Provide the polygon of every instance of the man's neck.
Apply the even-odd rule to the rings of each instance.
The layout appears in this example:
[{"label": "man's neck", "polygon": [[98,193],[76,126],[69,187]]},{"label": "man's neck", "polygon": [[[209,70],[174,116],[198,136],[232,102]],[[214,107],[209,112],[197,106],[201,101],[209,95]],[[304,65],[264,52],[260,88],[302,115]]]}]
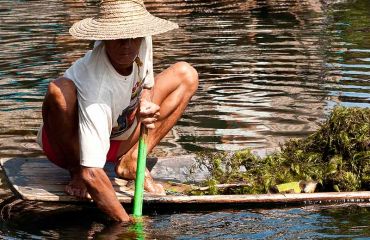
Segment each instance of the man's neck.
[{"label": "man's neck", "polygon": [[108,54],[107,54],[110,62],[114,68],[119,74],[124,76],[128,76],[132,73],[133,69],[133,63],[129,64],[120,64],[113,61],[111,59]]}]

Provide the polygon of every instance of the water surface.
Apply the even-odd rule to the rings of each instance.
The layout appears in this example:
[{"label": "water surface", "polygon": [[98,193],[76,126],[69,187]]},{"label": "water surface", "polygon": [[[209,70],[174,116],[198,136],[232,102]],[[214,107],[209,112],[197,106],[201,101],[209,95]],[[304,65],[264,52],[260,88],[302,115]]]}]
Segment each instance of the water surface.
[{"label": "water surface", "polygon": [[[290,137],[303,137],[314,131],[333,106],[338,105],[369,107],[370,46],[369,21],[369,1],[363,0],[324,5],[315,0],[300,1],[288,0],[258,1],[210,1],[190,0],[181,2],[170,0],[163,1],[147,1],[147,8],[158,16],[178,22],[181,28],[172,32],[154,37],[155,73],[159,72],[177,61],[188,61],[198,70],[201,82],[198,91],[183,117],[156,151],[168,154],[191,152],[207,148],[233,150],[248,147],[255,149],[274,148]],[[91,42],[74,40],[67,33],[72,23],[96,12],[97,1],[54,0],[48,1],[17,1],[5,0],[0,7],[1,35],[0,113],[3,120],[0,126],[1,152],[3,156],[36,155],[41,153],[33,141],[37,128],[41,121],[40,108],[48,83],[62,74],[70,65],[90,48]]]},{"label": "water surface", "polygon": [[111,223],[106,221],[96,212],[92,209],[66,210],[55,213],[51,215],[41,214],[32,217],[32,222],[29,216],[22,216],[20,221],[15,220],[1,225],[1,231],[5,236],[24,239],[38,239],[42,238],[53,239],[332,239],[370,239],[370,219],[362,216],[368,215],[370,211],[370,204],[365,205],[347,205],[312,207],[273,209],[224,210],[217,212],[195,212],[152,215],[145,217],[142,224],[128,225]]}]

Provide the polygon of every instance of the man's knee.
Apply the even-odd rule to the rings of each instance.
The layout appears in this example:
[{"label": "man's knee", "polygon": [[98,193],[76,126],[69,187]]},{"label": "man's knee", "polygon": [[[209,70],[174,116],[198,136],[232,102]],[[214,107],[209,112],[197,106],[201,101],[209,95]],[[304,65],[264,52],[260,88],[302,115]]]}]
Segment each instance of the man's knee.
[{"label": "man's knee", "polygon": [[77,94],[75,84],[70,79],[66,78],[58,78],[58,79],[51,82],[48,86],[48,90],[45,99],[49,106],[51,105],[55,109],[66,111],[71,110],[75,105],[77,101]]},{"label": "man's knee", "polygon": [[198,86],[198,73],[195,68],[190,65],[189,63],[185,62],[179,62],[173,65],[173,66],[175,69],[176,73],[181,79],[181,84],[185,85],[188,90],[192,92],[194,92],[197,90]]}]

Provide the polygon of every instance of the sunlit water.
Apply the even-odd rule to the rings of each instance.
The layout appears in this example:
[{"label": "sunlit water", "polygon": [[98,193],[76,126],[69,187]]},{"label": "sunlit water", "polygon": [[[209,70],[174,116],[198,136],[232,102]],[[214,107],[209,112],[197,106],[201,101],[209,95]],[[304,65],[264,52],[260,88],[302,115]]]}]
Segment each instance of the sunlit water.
[{"label": "sunlit water", "polygon": [[370,239],[370,219],[363,216],[370,214],[370,206],[339,205],[334,207],[323,206],[319,207],[288,208],[284,209],[266,209],[232,210],[213,212],[195,212],[152,215],[144,218],[142,223],[129,225],[115,224],[108,222],[92,209],[77,209],[60,211],[53,214],[41,214],[30,216],[20,216],[11,222],[1,224],[0,232],[5,236],[24,239],[38,239],[42,237],[50,239],[326,239],[330,238],[349,239]]},{"label": "sunlit water", "polygon": [[[200,77],[199,89],[182,118],[156,150],[156,154],[173,155],[208,149],[234,150],[249,147],[255,149],[273,149],[288,138],[308,136],[335,105],[370,107],[370,0],[333,1],[304,0],[224,0],[216,1],[186,0],[182,1],[168,0],[147,1],[148,9],[156,15],[179,23],[182,28],[154,38],[155,69],[157,73],[176,61],[188,61],[198,70]],[[96,12],[97,1],[73,0],[30,1],[24,0],[2,0],[0,6],[0,157],[37,156],[42,153],[35,143],[36,130],[41,121],[41,103],[48,83],[57,77],[89,48],[90,42],[73,40],[67,33],[72,23]],[[369,207],[354,213],[347,207],[329,211],[297,209],[253,212],[247,211],[150,216],[144,230],[154,238],[162,239],[166,236],[185,239],[193,237],[206,238],[298,237],[361,236],[370,235],[364,226],[369,224]],[[99,232],[105,226],[92,223],[77,227],[79,223],[56,217],[55,224],[45,227],[22,228],[18,225],[2,226],[0,236],[46,236],[50,237],[87,235],[91,232]],[[348,219],[341,219],[341,213],[352,213]],[[368,219],[364,223],[358,219]]]}]

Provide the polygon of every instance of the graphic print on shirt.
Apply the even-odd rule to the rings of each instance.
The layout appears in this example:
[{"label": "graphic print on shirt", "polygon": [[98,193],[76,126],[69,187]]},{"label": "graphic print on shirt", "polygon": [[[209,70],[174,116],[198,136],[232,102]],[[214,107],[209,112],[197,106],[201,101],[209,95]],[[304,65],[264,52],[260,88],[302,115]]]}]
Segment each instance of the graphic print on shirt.
[{"label": "graphic print on shirt", "polygon": [[[143,85],[145,78],[141,80],[139,77],[139,81],[136,82],[132,90],[130,103],[128,107],[124,109],[117,119],[117,122],[118,126],[112,129],[111,139],[117,137],[122,134],[131,127],[135,120],[136,115],[138,109],[139,101],[143,87]],[[139,63],[138,66],[140,66]]]}]

